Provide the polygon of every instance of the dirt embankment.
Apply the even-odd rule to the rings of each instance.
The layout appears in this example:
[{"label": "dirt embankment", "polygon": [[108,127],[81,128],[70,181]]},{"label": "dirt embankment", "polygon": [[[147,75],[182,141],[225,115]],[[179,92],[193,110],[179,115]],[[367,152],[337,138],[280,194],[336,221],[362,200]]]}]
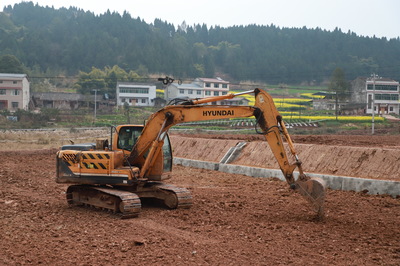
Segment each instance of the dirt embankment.
[{"label": "dirt embankment", "polygon": [[95,210],[68,206],[65,199],[66,186],[54,183],[55,165],[55,150],[14,151],[0,151],[0,265],[7,265],[228,265],[399,265],[400,259],[400,206],[399,199],[383,196],[371,196],[358,193],[328,190],[326,205],[326,217],[324,221],[316,221],[307,203],[297,194],[292,192],[284,182],[262,178],[255,178],[200,169],[174,167],[172,183],[189,188],[194,198],[193,208],[186,210],[167,210],[161,206],[145,205],[139,218],[122,221],[111,214]]},{"label": "dirt embankment", "polygon": [[[292,140],[296,143],[329,145],[342,146],[376,147],[385,147],[400,148],[400,135],[291,135]],[[216,133],[212,134],[191,134],[173,133],[172,136],[180,136],[192,138],[220,139],[231,140],[241,140],[249,142],[256,141],[264,141],[265,139],[264,135],[253,134],[220,134]]]},{"label": "dirt embankment", "polygon": [[[303,164],[303,169],[307,172],[366,178],[392,180],[400,180],[400,147],[393,146],[399,143],[391,143],[398,137],[390,138],[381,137],[380,146],[372,146],[372,143],[377,142],[379,138],[376,138],[364,146],[360,145],[367,140],[361,137],[345,138],[341,139],[327,136],[325,142],[323,137],[311,136],[303,137],[303,143],[294,145]],[[233,140],[227,136],[218,136],[210,138],[192,138],[191,136],[173,135],[171,138],[174,149],[174,155],[177,157],[199,160],[219,162],[230,148],[235,146],[241,140],[249,141],[250,136]],[[242,165],[269,168],[280,169],[266,141],[261,141],[256,135],[242,150],[239,157],[231,163]],[[316,139],[318,143],[349,143],[348,140],[357,140],[358,146],[315,144],[303,144],[305,142],[309,142]]]}]

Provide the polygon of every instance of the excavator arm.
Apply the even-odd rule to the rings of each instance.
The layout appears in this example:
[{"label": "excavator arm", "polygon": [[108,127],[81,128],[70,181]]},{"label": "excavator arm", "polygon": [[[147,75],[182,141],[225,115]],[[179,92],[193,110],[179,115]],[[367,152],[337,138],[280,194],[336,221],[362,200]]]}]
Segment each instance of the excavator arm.
[{"label": "excavator arm", "polygon": [[[140,168],[140,178],[146,178],[150,172],[160,151],[161,151],[166,133],[172,126],[181,123],[197,121],[222,119],[248,117],[255,117],[260,130],[259,133],[264,135],[275,157],[286,180],[292,189],[298,190],[307,200],[311,202],[319,217],[323,217],[323,207],[325,192],[325,185],[321,180],[311,179],[303,173],[301,162],[298,157],[291,139],[279,113],[274,104],[272,97],[266,92],[260,89],[234,94],[229,94],[222,96],[211,97],[183,102],[179,105],[170,105],[161,109],[150,117],[143,130],[141,135],[133,148],[128,158],[129,163]],[[206,103],[229,99],[245,94],[255,93],[255,106],[249,106],[203,105]],[[282,135],[286,139],[291,153],[295,159],[295,163],[290,163],[289,159],[284,146]],[[298,167],[299,177],[296,181],[293,172]]]}]

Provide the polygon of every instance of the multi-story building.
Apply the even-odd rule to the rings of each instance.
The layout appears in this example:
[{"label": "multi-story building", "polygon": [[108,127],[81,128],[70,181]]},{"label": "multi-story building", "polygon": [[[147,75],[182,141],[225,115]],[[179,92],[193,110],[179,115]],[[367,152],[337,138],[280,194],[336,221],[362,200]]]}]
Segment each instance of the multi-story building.
[{"label": "multi-story building", "polygon": [[27,74],[12,74],[0,73],[0,110],[6,109],[11,111],[15,111],[19,109],[27,110],[28,108],[30,97],[30,85]]},{"label": "multi-story building", "polygon": [[117,106],[121,106],[127,103],[131,106],[154,106],[154,100],[156,97],[156,85],[152,84],[137,83],[129,82],[117,82],[116,92]]},{"label": "multi-story building", "polygon": [[[216,96],[220,96],[228,94],[229,90],[229,82],[221,79],[222,78],[196,78],[192,83],[186,84],[176,84],[174,83],[167,87],[165,93],[165,97],[167,101],[175,98],[192,99],[207,97]],[[212,104],[223,104],[220,102],[216,102]]]},{"label": "multi-story building", "polygon": [[400,109],[399,94],[400,96],[399,82],[395,81],[391,79],[383,78],[375,78],[375,81],[371,78],[358,78],[352,82],[352,102],[359,103],[361,102],[365,104],[367,114],[372,114],[372,110],[374,110],[375,114],[388,114],[392,113],[396,114],[400,114]]}]

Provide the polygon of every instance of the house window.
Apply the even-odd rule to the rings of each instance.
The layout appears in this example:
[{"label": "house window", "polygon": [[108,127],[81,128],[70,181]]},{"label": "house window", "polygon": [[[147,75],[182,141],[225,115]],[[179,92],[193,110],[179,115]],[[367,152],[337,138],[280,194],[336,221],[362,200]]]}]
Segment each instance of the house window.
[{"label": "house window", "polygon": [[211,94],[211,91],[205,91],[205,95],[208,96],[212,95]]},{"label": "house window", "polygon": [[[375,87],[375,90],[378,91],[385,91],[383,90],[390,91],[398,91],[398,89],[397,85],[386,85],[376,84]],[[371,91],[374,90],[374,88],[373,84],[368,84],[367,86],[367,90]]]},{"label": "house window", "polygon": [[227,92],[222,92],[222,95],[227,95]]},{"label": "house window", "polygon": [[228,88],[228,85],[226,84],[222,84],[222,88]]},{"label": "house window", "polygon": [[188,94],[193,94],[193,90],[189,89],[188,92]]},{"label": "house window", "polygon": [[11,95],[15,96],[20,95],[20,90],[13,90],[11,94]]},{"label": "house window", "polygon": [[4,89],[0,89],[0,95],[6,95],[6,90]]},{"label": "house window", "polygon": [[219,84],[218,83],[214,83],[214,88],[219,88]]},{"label": "house window", "polygon": [[214,96],[219,96],[219,91],[214,91]]},{"label": "house window", "polygon": [[197,90],[197,95],[201,95],[201,90]]},{"label": "house window", "polygon": [[205,83],[205,87],[211,87],[211,83]]},{"label": "house window", "polygon": [[12,102],[12,108],[18,108],[19,104],[18,102]]},{"label": "house window", "polygon": [[180,89],[179,92],[180,94],[184,94],[184,89]]},{"label": "house window", "polygon": [[375,100],[389,100],[398,101],[399,99],[399,95],[397,94],[375,94]]},{"label": "house window", "polygon": [[143,103],[146,103],[146,99],[141,99],[142,104]]},{"label": "house window", "polygon": [[149,88],[134,88],[120,87],[120,93],[125,93],[142,94],[149,94]]},{"label": "house window", "polygon": [[389,108],[390,113],[391,112],[395,111],[394,110],[394,109],[391,105]]}]

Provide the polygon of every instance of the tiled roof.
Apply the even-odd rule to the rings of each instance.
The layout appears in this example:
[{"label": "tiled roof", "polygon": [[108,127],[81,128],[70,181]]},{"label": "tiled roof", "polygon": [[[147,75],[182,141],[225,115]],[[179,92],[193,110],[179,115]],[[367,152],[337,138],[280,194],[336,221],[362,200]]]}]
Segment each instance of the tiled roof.
[{"label": "tiled roof", "polygon": [[[90,101],[94,100],[94,95],[84,95],[76,93],[71,93],[51,92],[36,92],[38,93],[33,93],[33,97],[41,100],[45,100],[60,101],[60,100],[67,101]],[[97,102],[101,100],[103,96],[98,94],[96,98]]]}]

